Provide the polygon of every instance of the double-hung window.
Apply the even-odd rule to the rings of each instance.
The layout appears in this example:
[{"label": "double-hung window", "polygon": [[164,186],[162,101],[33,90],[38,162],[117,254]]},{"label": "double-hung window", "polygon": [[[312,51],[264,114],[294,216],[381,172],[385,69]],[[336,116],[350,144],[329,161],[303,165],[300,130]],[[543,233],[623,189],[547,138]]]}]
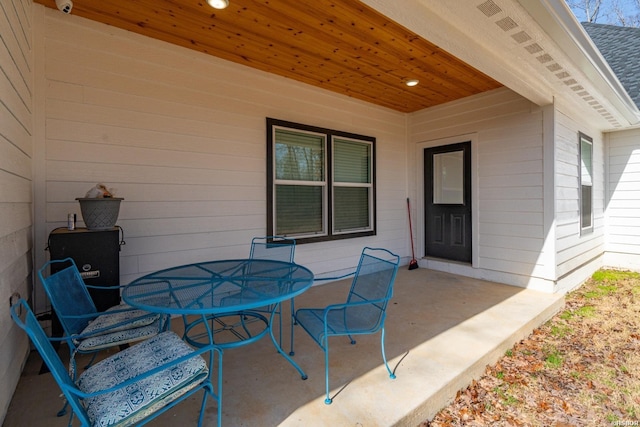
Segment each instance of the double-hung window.
[{"label": "double-hung window", "polygon": [[580,168],[580,216],[581,234],[593,231],[593,140],[584,134],[579,133],[579,146]]},{"label": "double-hung window", "polygon": [[375,234],[375,192],[374,169],[375,138],[267,118],[267,204],[268,234],[293,237],[301,243],[315,241],[348,238]]}]

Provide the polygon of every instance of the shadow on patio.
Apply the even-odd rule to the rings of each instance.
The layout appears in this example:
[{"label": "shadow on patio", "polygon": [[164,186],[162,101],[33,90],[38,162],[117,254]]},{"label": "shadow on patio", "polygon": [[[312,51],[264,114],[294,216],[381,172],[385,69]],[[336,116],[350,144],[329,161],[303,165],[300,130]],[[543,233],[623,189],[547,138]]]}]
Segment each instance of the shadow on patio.
[{"label": "shadow on patio", "polygon": [[[354,347],[346,337],[333,338],[330,347],[332,397],[339,392],[331,406],[324,405],[324,358],[322,350],[302,330],[296,330],[295,360],[310,377],[304,382],[293,367],[277,353],[268,337],[248,346],[226,351],[224,357],[223,424],[227,426],[314,426],[339,425],[384,426],[399,425],[414,426],[432,416],[474,378],[482,373],[486,365],[492,363],[509,348],[562,308],[564,297],[423,269],[408,271],[404,265],[399,271],[386,323],[386,348],[390,366],[398,376],[394,381],[389,378],[382,362],[378,334],[356,337],[358,342]],[[32,352],[2,426],[66,426],[68,417],[57,418],[55,414],[61,406],[60,392],[50,374],[37,375],[41,364],[38,353]],[[314,287],[296,299],[296,307],[320,306],[343,301],[349,288],[349,280]],[[156,426],[196,426],[201,394],[179,405],[150,424]],[[215,425],[215,403],[210,400],[204,425]],[[288,323],[285,318],[283,349],[289,350]],[[182,326],[179,319],[174,319],[173,328],[180,333]]]}]

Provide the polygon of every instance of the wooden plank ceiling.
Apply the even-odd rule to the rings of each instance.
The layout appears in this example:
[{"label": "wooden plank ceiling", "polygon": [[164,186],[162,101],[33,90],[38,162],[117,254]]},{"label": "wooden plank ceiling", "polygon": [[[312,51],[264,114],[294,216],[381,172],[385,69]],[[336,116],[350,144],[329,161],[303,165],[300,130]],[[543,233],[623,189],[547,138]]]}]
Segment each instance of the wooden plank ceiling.
[{"label": "wooden plank ceiling", "polygon": [[[360,2],[355,0],[230,0],[230,6],[223,10],[214,10],[203,0],[73,0],[72,14],[218,57],[402,112],[415,111],[500,87],[499,83]],[[33,0],[38,3],[56,9],[55,0]],[[417,78],[420,82],[416,87],[406,87],[405,81]]]}]

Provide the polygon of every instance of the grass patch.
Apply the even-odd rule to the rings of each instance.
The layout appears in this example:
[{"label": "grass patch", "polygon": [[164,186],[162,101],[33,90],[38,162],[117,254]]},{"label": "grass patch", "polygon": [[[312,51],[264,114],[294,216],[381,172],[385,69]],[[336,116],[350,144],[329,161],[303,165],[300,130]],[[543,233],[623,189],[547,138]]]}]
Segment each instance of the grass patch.
[{"label": "grass patch", "polygon": [[561,367],[562,367],[563,361],[562,355],[556,350],[555,350],[550,353],[550,355],[549,353],[545,359],[545,364],[548,368],[552,368],[557,369]]},{"label": "grass patch", "polygon": [[575,312],[576,315],[585,318],[590,318],[594,317],[596,313],[596,309],[594,306],[590,305],[585,305],[585,306],[578,308]]},{"label": "grass patch", "polygon": [[558,338],[562,338],[572,333],[572,328],[566,325],[552,325],[551,328],[551,334],[556,337]]},{"label": "grass patch", "polygon": [[608,282],[614,282],[622,280],[631,279],[640,279],[640,273],[636,272],[617,270],[610,270],[602,269],[604,270],[599,270],[592,275],[592,280],[597,283]]},{"label": "grass patch", "polygon": [[598,298],[611,295],[617,291],[617,287],[614,285],[600,285],[595,289],[584,293],[585,298],[589,299]]}]

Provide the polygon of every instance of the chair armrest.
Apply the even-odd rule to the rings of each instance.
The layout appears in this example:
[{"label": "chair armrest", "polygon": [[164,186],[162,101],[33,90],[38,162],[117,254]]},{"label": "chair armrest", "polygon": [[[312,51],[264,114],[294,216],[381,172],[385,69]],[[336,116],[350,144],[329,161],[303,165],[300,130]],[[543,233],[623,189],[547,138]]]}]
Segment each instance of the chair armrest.
[{"label": "chair armrest", "polygon": [[330,305],[326,307],[323,312],[323,319],[326,325],[327,317],[331,311],[343,309],[351,307],[370,305],[374,305],[383,303],[387,299],[378,299],[376,300],[360,301],[356,302],[335,304]]},{"label": "chair armrest", "polygon": [[124,289],[127,285],[114,285],[110,286],[94,285],[89,285],[85,284],[85,287],[91,289],[104,290]]},{"label": "chair armrest", "polygon": [[354,271],[343,275],[338,276],[326,277],[314,277],[314,282],[319,281],[333,281],[342,279],[355,275],[355,269]]}]

